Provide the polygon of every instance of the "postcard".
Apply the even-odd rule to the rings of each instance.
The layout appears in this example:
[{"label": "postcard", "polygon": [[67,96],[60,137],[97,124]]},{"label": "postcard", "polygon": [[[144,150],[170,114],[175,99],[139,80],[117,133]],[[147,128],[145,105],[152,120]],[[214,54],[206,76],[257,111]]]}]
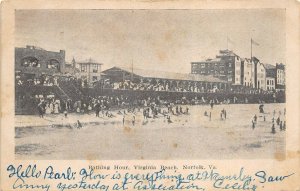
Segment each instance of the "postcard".
[{"label": "postcard", "polygon": [[1,169],[0,184],[3,191],[19,191],[124,190],[200,190],[204,191],[231,190],[258,191],[262,190],[289,191],[300,191],[299,92],[299,2],[294,1],[177,1],[66,1],[8,0],[1,2],[1,97]]}]

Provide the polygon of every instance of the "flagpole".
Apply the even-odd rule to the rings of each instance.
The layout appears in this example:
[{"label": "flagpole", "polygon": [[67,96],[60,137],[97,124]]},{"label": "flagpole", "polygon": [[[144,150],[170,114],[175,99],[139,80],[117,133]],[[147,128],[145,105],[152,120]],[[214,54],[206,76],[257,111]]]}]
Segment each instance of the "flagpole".
[{"label": "flagpole", "polygon": [[252,62],[252,37],[251,39],[251,58],[250,58]]},{"label": "flagpole", "polygon": [[228,49],[228,35],[227,37],[227,51]]}]

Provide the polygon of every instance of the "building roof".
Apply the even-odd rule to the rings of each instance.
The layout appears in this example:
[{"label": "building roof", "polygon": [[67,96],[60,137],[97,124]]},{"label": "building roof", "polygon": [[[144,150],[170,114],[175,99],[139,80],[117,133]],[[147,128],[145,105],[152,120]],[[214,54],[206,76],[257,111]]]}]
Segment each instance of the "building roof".
[{"label": "building roof", "polygon": [[274,65],[270,64],[268,64],[264,63],[263,66],[265,67],[266,71],[266,77],[268,77],[275,78],[276,74],[276,67]]},{"label": "building roof", "polygon": [[26,47],[15,47],[15,50],[22,50],[27,49],[25,50],[40,51],[46,52],[57,53],[61,53],[65,51],[65,50],[54,51],[52,50],[46,50],[40,47],[35,46],[31,45],[26,45]]},{"label": "building roof", "polygon": [[213,58],[215,59],[208,58],[208,59],[200,61],[192,62],[191,63],[191,64],[200,63],[221,63],[222,62],[223,64],[223,60],[220,59],[222,58]]},{"label": "building roof", "polygon": [[201,63],[216,62],[223,62],[223,59],[221,58],[225,57],[232,56],[240,58],[240,57],[231,50],[219,50],[219,54],[217,55],[216,56],[216,57],[212,59],[213,58],[209,58],[205,60],[195,62],[191,62],[191,64],[196,63]]},{"label": "building roof", "polygon": [[276,63],[276,67],[277,69],[281,69],[284,70],[285,69],[285,65],[281,63],[277,64],[279,63]]},{"label": "building roof", "polygon": [[82,61],[76,61],[76,63],[81,64],[98,64],[102,65],[102,63],[100,63],[97,61],[90,58]]},{"label": "building roof", "polygon": [[217,57],[222,56],[239,56],[236,54],[231,50],[225,49],[227,50],[219,50],[219,55],[217,55]]},{"label": "building roof", "polygon": [[251,63],[251,59],[249,58],[244,58],[244,60]]},{"label": "building roof", "polygon": [[266,70],[275,69],[277,68],[273,65],[271,64],[264,63],[264,65],[266,69]]},{"label": "building roof", "polygon": [[[135,68],[133,70],[133,74],[140,77],[145,78],[155,78],[159,79],[176,80],[196,81],[215,82],[227,82],[209,75],[191,74],[180,73],[168,72],[161,71],[155,70],[147,70]],[[123,70],[124,72],[131,73],[132,71],[132,69],[123,67],[114,67],[104,71],[102,72],[107,74],[109,71],[113,72],[113,70]]]}]

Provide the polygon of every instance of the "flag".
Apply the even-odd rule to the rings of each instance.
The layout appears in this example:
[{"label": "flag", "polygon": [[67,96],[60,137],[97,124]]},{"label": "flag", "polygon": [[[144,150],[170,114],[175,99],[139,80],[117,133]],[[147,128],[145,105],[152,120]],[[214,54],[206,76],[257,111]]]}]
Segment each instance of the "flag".
[{"label": "flag", "polygon": [[251,43],[255,45],[259,46],[259,43],[256,42],[252,39],[251,38]]}]

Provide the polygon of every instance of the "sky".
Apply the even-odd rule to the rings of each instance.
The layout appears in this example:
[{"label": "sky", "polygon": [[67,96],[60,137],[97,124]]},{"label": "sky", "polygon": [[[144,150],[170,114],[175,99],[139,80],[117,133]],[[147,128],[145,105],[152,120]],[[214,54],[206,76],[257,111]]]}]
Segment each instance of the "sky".
[{"label": "sky", "polygon": [[103,64],[103,70],[116,66],[134,67],[152,70],[157,70],[184,73],[190,73],[191,67],[189,63],[215,57],[220,49],[227,49],[227,36],[229,39],[228,48],[243,58],[251,56],[251,38],[259,44],[259,46],[253,45],[253,55],[260,59],[262,63],[285,63],[285,9],[257,9],[211,10],[17,10],[15,21],[15,47],[23,47],[33,45],[51,51],[66,50],[66,62],[71,62],[73,56],[77,61],[91,59]]}]

